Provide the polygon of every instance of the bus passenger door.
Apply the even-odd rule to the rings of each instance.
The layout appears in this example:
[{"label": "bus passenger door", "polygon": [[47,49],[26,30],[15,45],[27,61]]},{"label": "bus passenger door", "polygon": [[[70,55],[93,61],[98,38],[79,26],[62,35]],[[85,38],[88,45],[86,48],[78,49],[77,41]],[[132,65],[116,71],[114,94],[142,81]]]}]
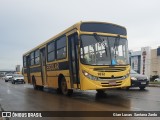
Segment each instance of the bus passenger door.
[{"label": "bus passenger door", "polygon": [[28,83],[31,83],[30,70],[30,55],[26,56],[26,62],[27,74]]},{"label": "bus passenger door", "polygon": [[78,84],[80,83],[79,78],[79,71],[78,71],[79,69],[78,64],[79,66],[78,59],[78,43],[77,45],[78,41],[78,34],[76,33],[73,34],[68,36],[68,53],[69,53],[68,55],[69,59],[68,57],[69,63],[69,68],[70,74],[71,86],[73,89],[73,84],[77,84],[77,88],[79,88]]},{"label": "bus passenger door", "polygon": [[41,49],[40,50],[40,58],[41,64],[40,62],[41,66],[41,75],[42,81],[42,85],[47,85],[46,76],[46,48],[45,47]]}]

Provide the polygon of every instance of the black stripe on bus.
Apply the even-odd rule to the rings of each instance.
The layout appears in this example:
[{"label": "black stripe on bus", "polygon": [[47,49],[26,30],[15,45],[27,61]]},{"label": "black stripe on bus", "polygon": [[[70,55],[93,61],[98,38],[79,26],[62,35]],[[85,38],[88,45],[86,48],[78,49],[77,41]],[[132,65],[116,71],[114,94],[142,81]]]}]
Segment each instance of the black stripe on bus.
[{"label": "black stripe on bus", "polygon": [[[37,66],[39,67],[34,67],[26,69],[28,68],[25,68],[24,70],[24,74],[28,74],[26,73],[30,71],[30,73],[39,72],[41,72],[41,66]],[[28,70],[28,71],[27,72],[27,70]]]},{"label": "black stripe on bus", "polygon": [[[69,70],[69,64],[68,63],[70,62],[66,61],[64,62],[57,63],[59,62],[55,63],[54,63],[46,65],[46,70],[48,71],[52,71],[65,70]],[[36,67],[28,68],[30,69],[30,73],[39,72],[41,72],[41,66]],[[27,69],[24,69],[24,73],[27,73]]]},{"label": "black stripe on bus", "polygon": [[81,32],[82,31],[93,32],[100,32],[107,33],[116,34],[123,35],[127,35],[127,32],[125,28],[118,25],[107,23],[99,23],[94,22],[90,23],[82,23],[80,27]]},{"label": "black stripe on bus", "polygon": [[69,64],[68,63],[70,62],[66,61],[64,62],[57,63],[59,62],[55,63],[54,63],[46,65],[46,70],[48,71],[52,71],[65,70],[69,70]]},{"label": "black stripe on bus", "polygon": [[30,73],[39,72],[41,72],[41,66],[36,67],[30,68]]}]

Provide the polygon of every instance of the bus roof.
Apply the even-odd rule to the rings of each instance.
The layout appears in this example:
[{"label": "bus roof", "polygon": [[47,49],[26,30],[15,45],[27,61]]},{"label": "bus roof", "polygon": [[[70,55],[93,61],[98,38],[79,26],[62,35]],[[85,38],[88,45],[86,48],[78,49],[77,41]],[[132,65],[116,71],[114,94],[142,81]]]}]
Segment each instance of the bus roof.
[{"label": "bus roof", "polygon": [[93,21],[82,21],[84,22],[81,21],[73,25],[65,30],[54,36],[50,38],[44,42],[34,48],[23,54],[23,56],[26,55],[30,54],[31,52],[39,48],[44,46],[49,42],[55,39],[56,39],[61,36],[64,35],[64,34],[69,32],[75,29],[80,30],[80,25],[83,23],[97,23],[110,24],[121,27],[125,29],[127,29],[123,26],[122,26],[115,24],[107,22],[103,22]]}]

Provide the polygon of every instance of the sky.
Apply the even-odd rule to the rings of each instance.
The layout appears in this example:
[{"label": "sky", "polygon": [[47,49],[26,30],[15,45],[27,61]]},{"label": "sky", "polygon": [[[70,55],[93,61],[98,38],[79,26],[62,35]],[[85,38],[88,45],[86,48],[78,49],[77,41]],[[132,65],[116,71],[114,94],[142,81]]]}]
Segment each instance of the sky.
[{"label": "sky", "polygon": [[0,0],[0,70],[14,70],[16,65],[22,65],[22,55],[26,52],[55,35],[59,33],[74,24],[80,21],[97,21],[108,22],[118,24],[127,27],[128,43],[130,50],[140,50],[142,47],[149,46],[153,49],[160,46],[160,9],[160,0]]}]

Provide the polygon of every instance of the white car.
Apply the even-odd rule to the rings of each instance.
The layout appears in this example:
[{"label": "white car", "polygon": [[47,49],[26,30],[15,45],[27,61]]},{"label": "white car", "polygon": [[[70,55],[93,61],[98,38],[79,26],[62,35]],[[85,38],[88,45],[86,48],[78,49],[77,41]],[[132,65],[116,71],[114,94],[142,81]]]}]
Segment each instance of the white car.
[{"label": "white car", "polygon": [[157,82],[160,82],[160,78],[157,78],[153,81]]},{"label": "white car", "polygon": [[24,76],[20,74],[13,74],[12,78],[11,79],[12,84],[19,83],[19,82],[24,83],[25,83],[24,78]]},{"label": "white car", "polygon": [[7,82],[11,80],[12,76],[12,74],[6,74],[4,80],[5,78],[5,82]]}]

